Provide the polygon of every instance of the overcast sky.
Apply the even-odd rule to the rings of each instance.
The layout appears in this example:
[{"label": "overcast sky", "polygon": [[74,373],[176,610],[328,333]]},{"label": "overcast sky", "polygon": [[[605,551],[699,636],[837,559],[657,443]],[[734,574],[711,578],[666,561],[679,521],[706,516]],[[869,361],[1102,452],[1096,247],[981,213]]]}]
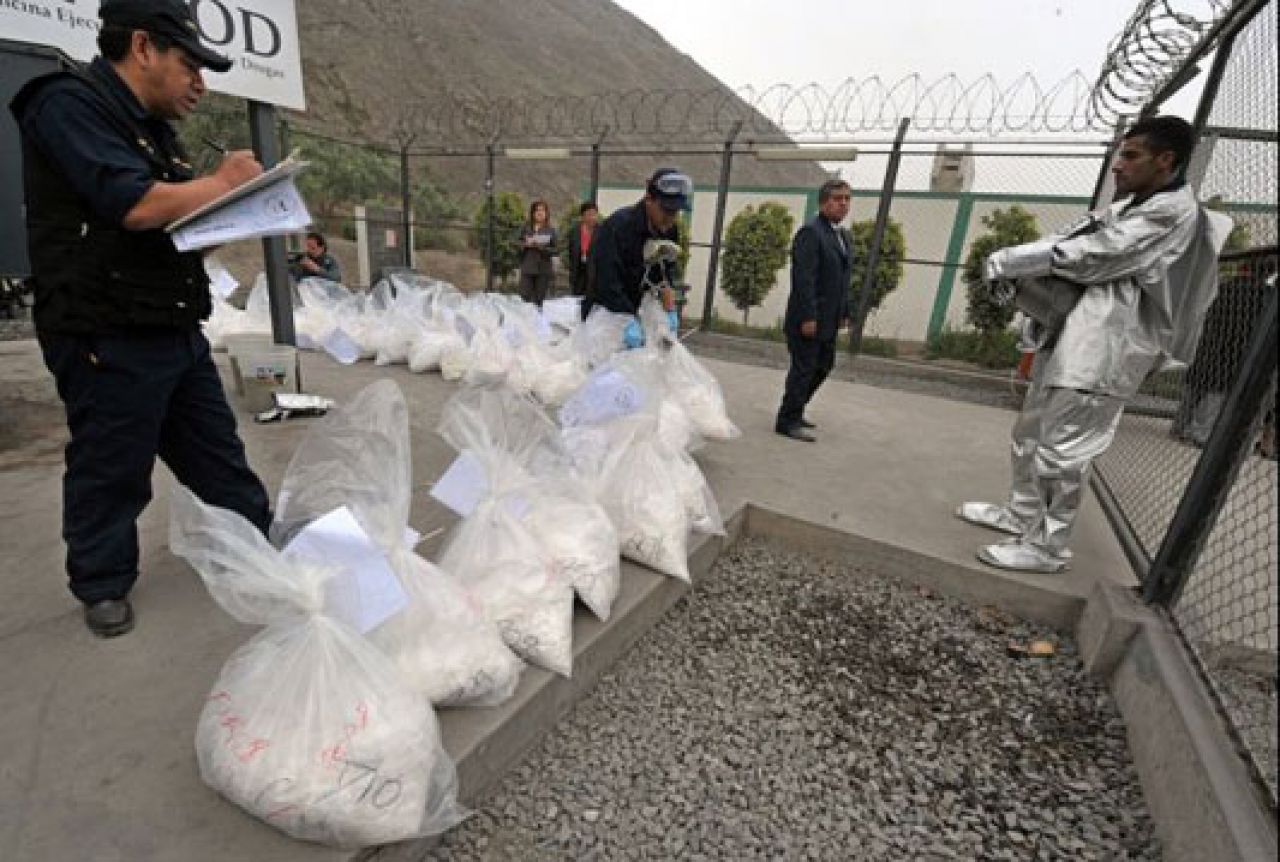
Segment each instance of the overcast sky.
[{"label": "overcast sky", "polygon": [[[831,89],[847,78],[863,80],[877,75],[888,84],[916,72],[929,82],[953,73],[967,83],[989,73],[1006,85],[1030,71],[1043,86],[1053,85],[1077,69],[1092,83],[1112,42],[1137,7],[1134,0],[831,0],[614,0],[730,87],[764,88],[777,83],[800,85],[815,82]],[[979,165],[976,190],[1039,190],[1045,186],[1043,162],[1033,170],[1011,170],[1006,159]],[[1092,163],[1064,162],[1052,166],[1061,193],[1088,193],[1098,169]],[[859,186],[878,182],[884,160],[868,154],[842,171]],[[903,165],[903,187],[927,187],[929,164],[909,159]],[[1194,85],[1169,104],[1168,109],[1189,116],[1194,106]],[[1174,9],[1206,17],[1203,0],[1173,0]]]},{"label": "overcast sky", "polygon": [[969,80],[989,72],[1009,81],[1030,70],[1043,82],[1054,82],[1077,68],[1092,78],[1098,70],[1109,43],[1136,7],[1132,0],[898,0],[894,2],[858,0],[614,0],[730,86],[815,82],[832,85],[848,77],[896,78],[917,72],[929,79],[953,73]]}]

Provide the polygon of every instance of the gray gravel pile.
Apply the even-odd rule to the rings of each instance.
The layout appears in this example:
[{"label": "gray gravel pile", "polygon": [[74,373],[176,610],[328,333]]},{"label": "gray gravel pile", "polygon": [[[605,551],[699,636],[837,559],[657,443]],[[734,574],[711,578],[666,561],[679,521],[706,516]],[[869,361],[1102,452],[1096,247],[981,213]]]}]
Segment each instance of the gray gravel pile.
[{"label": "gray gravel pile", "polygon": [[1210,672],[1222,695],[1230,719],[1239,730],[1243,741],[1257,760],[1273,801],[1277,795],[1278,780],[1277,751],[1277,689],[1275,676],[1262,673],[1252,673],[1243,669],[1231,668],[1214,668]]},{"label": "gray gravel pile", "polygon": [[722,558],[714,573],[672,611],[480,805],[472,819],[447,835],[429,858],[439,860],[821,859],[826,860],[983,859],[1159,859],[1159,851],[1126,746],[1124,726],[1105,691],[1085,675],[1069,642],[1051,659],[1013,658],[1008,645],[1054,635],[990,609],[976,609],[843,565],[831,564],[746,541]]}]

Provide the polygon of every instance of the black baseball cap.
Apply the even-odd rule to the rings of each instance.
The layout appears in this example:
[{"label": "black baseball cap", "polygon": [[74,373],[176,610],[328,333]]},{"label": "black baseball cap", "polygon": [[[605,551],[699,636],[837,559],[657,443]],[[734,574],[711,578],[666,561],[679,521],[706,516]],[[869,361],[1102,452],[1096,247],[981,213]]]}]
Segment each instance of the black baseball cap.
[{"label": "black baseball cap", "polygon": [[661,168],[650,177],[646,185],[646,192],[657,201],[665,209],[670,212],[691,211],[694,187],[691,179],[677,168]]},{"label": "black baseball cap", "polygon": [[215,72],[226,72],[232,67],[232,60],[215,52],[203,45],[200,40],[199,29],[189,6],[184,0],[102,0],[99,13],[104,26],[123,29],[142,30],[169,38],[199,64]]}]

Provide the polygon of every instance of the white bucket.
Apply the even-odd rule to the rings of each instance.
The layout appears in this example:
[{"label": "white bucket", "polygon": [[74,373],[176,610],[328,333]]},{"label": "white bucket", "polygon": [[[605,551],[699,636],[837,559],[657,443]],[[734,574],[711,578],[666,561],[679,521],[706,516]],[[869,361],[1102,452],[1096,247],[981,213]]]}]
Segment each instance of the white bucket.
[{"label": "white bucket", "polygon": [[297,391],[297,349],[291,346],[270,344],[241,352],[238,356],[238,367],[242,401],[248,412],[257,413],[271,409],[274,405],[274,394],[278,392],[292,393]]},{"label": "white bucket", "polygon": [[229,359],[235,395],[244,396],[244,389],[240,369],[239,358],[247,352],[261,351],[262,349],[269,348],[274,344],[272,335],[268,333],[240,333],[226,336],[224,340]]}]

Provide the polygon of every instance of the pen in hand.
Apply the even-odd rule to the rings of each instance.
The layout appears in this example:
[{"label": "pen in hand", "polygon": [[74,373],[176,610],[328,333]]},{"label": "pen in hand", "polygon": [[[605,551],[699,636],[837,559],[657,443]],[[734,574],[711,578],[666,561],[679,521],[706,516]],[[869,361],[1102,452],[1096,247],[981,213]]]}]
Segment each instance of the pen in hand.
[{"label": "pen in hand", "polygon": [[202,136],[203,142],[212,149],[221,155],[225,156],[229,149],[224,145],[206,136]]}]

